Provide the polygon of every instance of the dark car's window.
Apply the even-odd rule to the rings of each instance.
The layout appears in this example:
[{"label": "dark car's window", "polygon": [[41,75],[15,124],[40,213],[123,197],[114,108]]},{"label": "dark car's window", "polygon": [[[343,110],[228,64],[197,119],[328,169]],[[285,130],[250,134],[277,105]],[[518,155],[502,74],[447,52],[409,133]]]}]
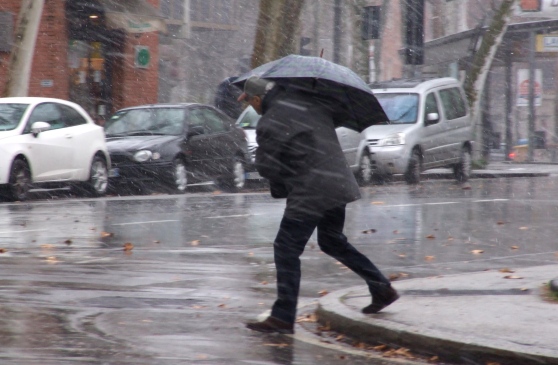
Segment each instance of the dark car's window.
[{"label": "dark car's window", "polygon": [[255,129],[259,120],[261,117],[252,107],[248,107],[245,112],[242,116],[237,122],[237,125],[242,128],[247,129]]},{"label": "dark car's window", "polygon": [[29,104],[22,104],[9,103],[5,104],[0,104],[0,131],[6,131],[15,129],[21,123],[21,119],[27,108]]},{"label": "dark car's window", "polygon": [[223,119],[218,113],[213,110],[209,109],[202,108],[198,108],[191,111],[189,115],[189,126],[203,126],[206,134],[211,134],[226,132],[227,128]]},{"label": "dark car's window", "polygon": [[440,90],[440,96],[444,109],[446,119],[450,120],[465,116],[467,113],[466,105],[461,93],[458,88],[452,88],[448,89]]},{"label": "dark car's window", "polygon": [[107,136],[122,135],[178,135],[183,133],[184,118],[185,114],[184,108],[156,108],[152,109],[144,108],[139,109],[132,109],[119,111],[112,116],[105,126],[105,132]]},{"label": "dark car's window", "polygon": [[425,101],[424,121],[428,120],[427,119],[428,114],[433,113],[439,113],[438,105],[434,93],[429,93],[426,98]]},{"label": "dark car's window", "polygon": [[60,110],[57,104],[51,103],[44,103],[36,106],[33,110],[30,116],[24,132],[29,133],[31,129],[32,124],[40,121],[49,123],[51,127],[49,130],[53,130],[58,129],[66,127],[65,126]]},{"label": "dark car's window", "polygon": [[400,93],[375,93],[375,95],[389,119],[391,124],[411,124],[416,123],[418,111],[418,94]]},{"label": "dark car's window", "polygon": [[210,109],[203,109],[203,112],[206,118],[206,128],[208,133],[212,134],[225,132],[227,129],[223,119],[218,113]]},{"label": "dark car's window", "polygon": [[65,125],[69,127],[73,126],[82,125],[87,123],[86,119],[78,112],[74,109],[68,106],[64,105],[59,105],[62,114],[62,118]]}]

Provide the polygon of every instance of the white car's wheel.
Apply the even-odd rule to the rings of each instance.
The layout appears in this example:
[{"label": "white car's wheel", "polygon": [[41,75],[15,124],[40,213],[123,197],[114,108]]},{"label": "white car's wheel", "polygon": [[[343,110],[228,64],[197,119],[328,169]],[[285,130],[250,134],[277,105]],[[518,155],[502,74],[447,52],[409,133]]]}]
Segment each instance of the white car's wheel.
[{"label": "white car's wheel", "polygon": [[28,199],[29,192],[31,185],[32,179],[30,169],[27,163],[22,159],[16,159],[12,164],[10,173],[9,182],[7,188],[7,196],[8,200],[13,201],[24,201]]},{"label": "white car's wheel", "polygon": [[372,164],[370,156],[367,151],[363,153],[359,162],[359,168],[357,178],[358,183],[361,185],[368,185],[372,181],[372,177],[373,173]]},{"label": "white car's wheel", "polygon": [[472,159],[470,150],[467,148],[463,148],[461,154],[461,158],[460,162],[453,166],[453,170],[454,174],[456,180],[461,183],[466,182],[469,180],[471,174],[472,164]]},{"label": "white car's wheel", "polygon": [[173,163],[173,178],[172,187],[174,192],[179,194],[183,193],[187,190],[188,178],[188,174],[187,170],[186,165],[182,159],[176,158]]},{"label": "white car's wheel", "polygon": [[409,184],[417,184],[420,182],[420,178],[422,158],[421,152],[417,147],[412,151],[407,170],[404,175],[405,181]]},{"label": "white car's wheel", "polygon": [[233,162],[232,171],[231,175],[229,177],[219,180],[217,184],[219,188],[225,191],[232,192],[237,192],[241,190],[245,187],[246,181],[246,175],[244,163],[239,159],[235,158]]}]

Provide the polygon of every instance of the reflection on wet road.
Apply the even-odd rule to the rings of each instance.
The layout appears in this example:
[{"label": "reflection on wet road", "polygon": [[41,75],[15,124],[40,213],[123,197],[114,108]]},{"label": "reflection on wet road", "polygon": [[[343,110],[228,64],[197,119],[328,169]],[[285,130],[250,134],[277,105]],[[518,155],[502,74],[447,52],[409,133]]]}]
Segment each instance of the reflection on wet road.
[{"label": "reflection on wet road", "polygon": [[[331,348],[325,349],[294,339],[250,333],[242,324],[270,308],[275,296],[272,245],[285,202],[271,199],[267,193],[235,194],[190,193],[182,196],[146,196],[84,200],[64,199],[0,205],[0,233],[1,307],[4,314],[0,320],[1,358],[3,364],[227,364],[329,364],[390,363],[386,360],[371,360]],[[449,181],[427,182],[416,188],[398,184],[363,188],[363,199],[348,206],[345,232],[353,244],[376,263],[384,272],[400,279],[552,263],[556,262],[558,248],[555,241],[558,188],[553,178],[477,179],[467,191]],[[301,301],[309,311],[322,290],[332,291],[362,283],[359,278],[319,251],[313,235],[302,258],[303,274]],[[126,243],[132,244],[132,250],[123,250]]]}]

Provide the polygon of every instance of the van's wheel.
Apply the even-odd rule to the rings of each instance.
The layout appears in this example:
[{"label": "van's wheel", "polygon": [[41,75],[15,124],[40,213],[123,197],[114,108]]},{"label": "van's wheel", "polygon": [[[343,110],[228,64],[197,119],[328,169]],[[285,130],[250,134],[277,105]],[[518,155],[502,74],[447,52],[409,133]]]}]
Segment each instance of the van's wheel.
[{"label": "van's wheel", "polygon": [[468,181],[471,175],[472,163],[471,150],[470,152],[469,148],[464,147],[461,152],[461,158],[460,162],[454,165],[453,168],[454,177],[458,182],[463,183]]},{"label": "van's wheel", "polygon": [[217,182],[218,187],[223,190],[229,192],[237,192],[241,190],[245,187],[246,181],[246,176],[244,163],[240,159],[236,158],[233,161],[232,172],[230,176],[226,178],[220,179]]},{"label": "van's wheel", "polygon": [[362,186],[367,185],[372,181],[372,177],[373,173],[371,159],[369,153],[365,151],[362,155],[359,162],[359,168],[357,178],[358,183]]},{"label": "van's wheel", "polygon": [[96,197],[104,196],[106,194],[108,186],[108,170],[106,161],[102,158],[98,156],[94,156],[90,168],[90,175],[89,180],[85,183],[85,187],[89,195]]},{"label": "van's wheel", "polygon": [[20,159],[16,159],[13,163],[11,169],[9,178],[9,182],[6,191],[6,198],[10,201],[24,201],[28,199],[32,181],[30,169],[28,165],[24,160]]},{"label": "van's wheel", "polygon": [[405,181],[409,184],[417,184],[420,182],[420,178],[422,158],[421,152],[417,147],[412,151],[407,170],[404,175]]},{"label": "van's wheel", "polygon": [[176,158],[173,162],[173,166],[171,187],[174,193],[180,194],[184,193],[187,189],[188,179],[188,173],[186,165],[184,161],[180,158]]}]

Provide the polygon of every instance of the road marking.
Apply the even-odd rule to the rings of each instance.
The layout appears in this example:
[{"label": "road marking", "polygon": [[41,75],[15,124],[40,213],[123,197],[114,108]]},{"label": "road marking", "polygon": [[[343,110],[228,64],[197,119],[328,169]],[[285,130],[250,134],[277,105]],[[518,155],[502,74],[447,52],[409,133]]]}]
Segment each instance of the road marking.
[{"label": "road marking", "polygon": [[488,199],[484,200],[478,200],[472,201],[476,203],[479,202],[492,202],[503,201],[507,201],[510,199]]},{"label": "road marking", "polygon": [[144,221],[136,222],[120,223],[112,224],[112,226],[116,226],[135,225],[142,224],[159,223],[178,222],[180,222],[180,220],[161,220],[159,221]]},{"label": "road marking", "polygon": [[24,230],[16,231],[12,230],[8,231],[4,231],[0,232],[0,234],[9,233],[18,233],[31,232],[48,231],[48,229],[36,229],[34,230]]},{"label": "road marking", "polygon": [[241,215],[237,215],[219,216],[215,216],[205,217],[209,219],[227,218],[231,218],[246,217],[262,215],[264,214],[239,214]]},{"label": "road marking", "polygon": [[424,205],[443,205],[456,204],[460,204],[457,202],[434,202],[432,203],[424,203]]}]

